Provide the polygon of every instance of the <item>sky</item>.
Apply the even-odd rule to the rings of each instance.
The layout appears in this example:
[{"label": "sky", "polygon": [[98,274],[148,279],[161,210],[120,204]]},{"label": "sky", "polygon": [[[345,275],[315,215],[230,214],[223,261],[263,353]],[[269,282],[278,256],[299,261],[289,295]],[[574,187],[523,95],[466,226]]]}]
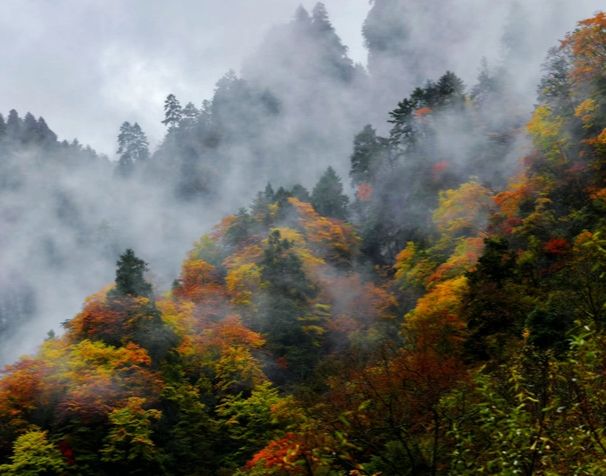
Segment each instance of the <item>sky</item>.
[{"label": "sky", "polygon": [[[170,93],[175,93],[182,103],[193,101],[196,105],[211,97],[216,81],[231,68],[238,71],[243,61],[262,41],[264,33],[273,25],[289,21],[300,3],[310,10],[315,2],[305,0],[72,0],[2,0],[3,13],[0,17],[0,44],[5,45],[0,51],[0,110],[4,115],[14,107],[22,116],[28,111],[43,117],[60,138],[69,140],[76,138],[113,158],[115,151],[115,137],[122,121],[138,121],[147,133],[153,146],[163,136],[163,100]],[[355,61],[366,63],[366,54],[361,33],[361,26],[369,9],[369,0],[324,0],[335,26]]]}]

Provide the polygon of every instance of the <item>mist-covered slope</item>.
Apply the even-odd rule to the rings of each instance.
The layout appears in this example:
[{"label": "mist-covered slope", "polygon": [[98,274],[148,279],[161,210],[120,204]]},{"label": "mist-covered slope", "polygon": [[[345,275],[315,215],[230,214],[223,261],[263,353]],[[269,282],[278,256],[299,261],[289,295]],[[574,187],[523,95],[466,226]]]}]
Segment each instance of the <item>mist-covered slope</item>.
[{"label": "mist-covered slope", "polygon": [[[511,173],[525,143],[523,127],[532,108],[537,78],[547,47],[573,25],[582,11],[590,11],[591,0],[572,5],[560,1],[522,6],[508,2],[487,8],[482,2],[470,1],[456,8],[433,8],[425,2],[376,0],[363,27],[369,55],[367,68],[353,63],[323,4],[297,9],[291,20],[270,30],[238,73],[230,72],[218,81],[213,95],[193,97],[195,104],[173,96],[166,102],[165,117],[150,117],[138,124],[126,115],[124,124],[116,124],[116,145],[110,161],[79,145],[60,142],[46,124],[24,116],[23,131],[15,114],[0,153],[0,284],[0,362],[9,362],[22,352],[31,350],[44,335],[78,310],[82,298],[112,280],[114,263],[122,250],[131,247],[152,265],[154,284],[164,289],[178,271],[179,261],[193,241],[222,217],[249,203],[268,182],[290,188],[297,184],[311,188],[330,165],[343,180],[346,194],[355,204],[350,218],[360,221],[365,251],[388,264],[406,240],[427,230],[427,210],[435,206],[435,196],[422,191],[429,184],[416,181],[416,167],[436,167],[435,179],[427,174],[420,180],[441,182],[436,188],[454,186],[474,174],[494,187]],[[408,146],[399,142],[408,114],[421,104],[434,111],[432,124],[420,125],[428,139],[415,150],[415,161],[391,163]],[[445,112],[431,95],[448,69],[465,81],[467,102],[458,112]],[[351,175],[355,188],[349,188],[349,157],[354,148],[378,147],[390,157],[375,160],[369,178]],[[144,124],[164,122],[166,134],[156,148],[149,147]],[[411,102],[398,108],[393,117],[388,115],[404,97]],[[354,200],[360,185],[368,200]],[[363,128],[371,123],[375,132]]]},{"label": "mist-covered slope", "polygon": [[[318,474],[430,475],[441,474],[602,474],[606,469],[603,455],[604,389],[605,223],[606,98],[603,59],[606,53],[606,16],[602,13],[581,23],[549,57],[539,88],[539,102],[525,128],[531,140],[525,155],[518,155],[519,118],[494,124],[487,120],[490,102],[503,97],[499,89],[468,91],[452,72],[414,91],[390,113],[392,132],[385,138],[368,126],[357,136],[349,174],[358,188],[351,205],[337,173],[329,167],[310,192],[300,184],[261,190],[248,207],[228,216],[194,244],[170,290],[163,293],[151,285],[146,264],[131,250],[122,253],[116,266],[115,283],[88,298],[79,314],[64,324],[65,334],[48,338],[37,353],[8,367],[0,383],[0,473],[7,474]],[[446,152],[440,140],[455,135],[476,138]],[[493,172],[512,156],[519,159],[506,180]],[[499,84],[486,75],[485,84]]]}]

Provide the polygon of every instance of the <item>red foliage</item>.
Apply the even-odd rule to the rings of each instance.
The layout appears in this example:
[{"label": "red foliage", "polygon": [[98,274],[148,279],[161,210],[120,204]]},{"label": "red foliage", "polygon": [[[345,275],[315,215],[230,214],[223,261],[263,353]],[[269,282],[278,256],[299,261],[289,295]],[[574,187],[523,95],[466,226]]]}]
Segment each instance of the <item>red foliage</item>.
[{"label": "red foliage", "polygon": [[448,161],[444,160],[439,162],[438,162],[432,166],[432,171],[434,175],[439,174],[443,172],[448,169],[449,165]]},{"label": "red foliage", "polygon": [[423,107],[423,108],[416,109],[414,113],[417,118],[423,118],[431,114],[432,113],[432,109],[428,107]]},{"label": "red foliage", "polygon": [[565,253],[569,250],[570,246],[567,240],[563,238],[552,238],[544,245],[544,249],[547,253],[555,255],[560,255]]},{"label": "red foliage", "polygon": [[246,463],[246,468],[250,469],[260,465],[267,469],[282,470],[291,475],[306,474],[305,468],[296,465],[296,461],[305,453],[302,443],[297,435],[293,433],[287,433],[285,437],[271,442],[264,448],[255,454],[251,460]]},{"label": "red foliage", "polygon": [[62,440],[58,442],[58,447],[60,451],[65,459],[68,465],[73,465],[76,463],[73,450],[70,444],[66,440]]},{"label": "red foliage", "polygon": [[362,183],[358,185],[356,192],[356,196],[359,201],[364,202],[369,201],[372,197],[374,191],[373,186],[367,183]]}]

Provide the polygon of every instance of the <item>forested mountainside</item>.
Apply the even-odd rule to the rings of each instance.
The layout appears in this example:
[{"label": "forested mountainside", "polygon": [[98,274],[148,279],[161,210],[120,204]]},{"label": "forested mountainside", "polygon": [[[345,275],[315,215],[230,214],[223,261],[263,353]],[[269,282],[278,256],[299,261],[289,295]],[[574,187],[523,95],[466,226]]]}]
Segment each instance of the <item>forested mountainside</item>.
[{"label": "forested mountainside", "polygon": [[[116,124],[116,143],[108,158],[75,141],[59,140],[43,119],[12,110],[0,123],[0,365],[14,360],[20,353],[32,351],[49,329],[59,330],[59,323],[78,310],[82,299],[112,279],[115,262],[122,251],[131,247],[152,266],[150,279],[158,289],[168,288],[189,245],[223,216],[249,203],[268,182],[291,190],[297,184],[311,188],[330,166],[344,182],[345,195],[350,198],[349,220],[357,224],[365,260],[388,267],[408,239],[424,240],[431,229],[430,211],[438,205],[435,190],[455,187],[473,176],[495,191],[503,186],[528,144],[523,127],[533,106],[535,86],[545,52],[580,16],[565,0],[554,0],[541,6],[504,2],[488,7],[483,0],[466,0],[465,6],[443,8],[443,1],[375,0],[361,29],[368,52],[368,68],[356,64],[334,27],[324,4],[297,9],[291,20],[270,30],[237,73],[229,72],[217,82],[214,92],[185,98],[166,93],[165,117],[126,116],[122,125]],[[167,126],[162,137],[148,136],[150,122]],[[348,176],[353,137],[357,135],[352,175]],[[374,160],[363,170],[371,149]]]},{"label": "forested mountainside", "polygon": [[[227,217],[194,244],[170,290],[153,289],[146,264],[130,248],[119,257],[114,284],[88,297],[80,313],[64,323],[64,335],[49,335],[38,352],[7,367],[0,383],[0,475],[39,474],[248,474],[267,475],[606,474],[604,308],[606,301],[606,247],[604,215],[606,204],[606,14],[585,20],[551,52],[539,90],[540,99],[527,126],[515,114],[490,122],[491,112],[507,104],[497,76],[484,72],[472,92],[450,71],[404,98],[390,114],[391,132],[385,138],[368,125],[355,138],[350,174],[357,193],[351,204],[338,174],[329,167],[310,192],[301,184],[276,188],[268,185],[247,208]],[[516,138],[525,126],[533,142],[527,154],[519,157]],[[58,144],[72,153],[104,162],[76,145]],[[517,171],[506,179],[501,169],[517,156]],[[27,121],[53,143],[54,136],[32,118]],[[475,137],[453,147],[454,137]],[[183,117],[169,137],[183,128]]]}]

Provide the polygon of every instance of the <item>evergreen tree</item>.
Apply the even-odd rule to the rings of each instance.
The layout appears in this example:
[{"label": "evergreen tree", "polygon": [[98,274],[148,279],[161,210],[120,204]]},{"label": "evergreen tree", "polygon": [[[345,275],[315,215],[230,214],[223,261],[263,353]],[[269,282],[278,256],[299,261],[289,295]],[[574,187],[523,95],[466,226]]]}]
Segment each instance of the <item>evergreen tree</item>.
[{"label": "evergreen tree", "polygon": [[136,163],[142,161],[146,160],[149,156],[148,142],[146,136],[140,127],[137,122],[132,125],[128,122],[124,122],[121,127],[118,138],[118,153],[120,156],[118,164],[118,172],[123,176],[129,176],[133,171]]},{"label": "evergreen tree", "polygon": [[132,249],[128,249],[120,257],[117,263],[116,277],[115,281],[116,285],[109,294],[114,297],[127,296],[136,296],[151,297],[152,293],[152,286],[144,279],[144,274],[147,269],[147,263],[137,257]]},{"label": "evergreen tree", "polygon": [[40,117],[38,119],[37,128],[36,128],[39,140],[44,142],[55,143],[58,139],[56,134],[49,128],[44,118]]},{"label": "evergreen tree", "polygon": [[495,74],[490,69],[486,58],[482,58],[480,69],[477,80],[477,84],[473,88],[471,92],[471,96],[476,104],[482,104],[491,96],[498,93],[500,86],[499,82]]},{"label": "evergreen tree", "polygon": [[37,136],[37,128],[38,124],[36,119],[29,111],[25,116],[23,120],[22,140],[26,143],[36,142]]},{"label": "evergreen tree", "polygon": [[362,131],[354,137],[354,150],[351,159],[351,166],[350,175],[354,184],[359,184],[371,181],[380,163],[381,156],[385,151],[386,145],[386,140],[377,136],[376,131],[371,125],[366,125]]},{"label": "evergreen tree", "polygon": [[193,103],[189,102],[182,110],[181,119],[180,125],[186,127],[191,127],[196,124],[197,121],[200,114],[200,112]]},{"label": "evergreen tree", "polygon": [[312,193],[312,204],[318,213],[324,216],[341,219],[345,219],[348,213],[347,209],[349,201],[348,197],[343,194],[343,187],[340,179],[332,167],[328,167],[326,171],[315,186]]},{"label": "evergreen tree", "polygon": [[295,23],[302,26],[309,26],[311,22],[311,18],[307,10],[301,5],[297,8],[297,9],[295,13]]},{"label": "evergreen tree", "polygon": [[0,116],[0,138],[4,137],[6,133],[6,122],[3,115],[1,113]]},{"label": "evergreen tree", "polygon": [[168,131],[170,132],[178,127],[182,118],[182,114],[183,112],[180,104],[178,100],[174,94],[169,94],[166,99],[164,105],[165,119],[161,122],[168,127]]},{"label": "evergreen tree", "polygon": [[304,202],[311,202],[311,197],[307,189],[301,185],[299,184],[295,184],[291,190],[290,193],[292,196]]},{"label": "evergreen tree", "polygon": [[312,11],[312,17],[311,15],[312,22],[317,29],[321,31],[335,31],[329,19],[328,13],[325,6],[323,2],[318,2],[314,7]]},{"label": "evergreen tree", "polygon": [[317,349],[313,349],[312,337],[306,333],[303,324],[304,318],[309,312],[309,300],[314,297],[316,291],[306,276],[300,259],[292,250],[291,242],[282,239],[279,231],[276,230],[269,235],[261,264],[263,280],[266,284],[266,291],[261,307],[261,320],[258,324],[260,330],[267,336],[269,349],[278,357],[286,359],[290,376],[296,379],[305,378],[311,371],[317,356]]},{"label": "evergreen tree", "polygon": [[6,125],[6,132],[8,137],[14,140],[16,140],[20,138],[23,125],[22,126],[22,121],[19,116],[16,110],[12,108],[9,112]]},{"label": "evergreen tree", "polygon": [[450,71],[448,71],[437,81],[436,88],[438,96],[438,102],[437,106],[443,107],[456,106],[461,106],[464,104],[465,96],[465,86],[462,80],[457,75]]}]

